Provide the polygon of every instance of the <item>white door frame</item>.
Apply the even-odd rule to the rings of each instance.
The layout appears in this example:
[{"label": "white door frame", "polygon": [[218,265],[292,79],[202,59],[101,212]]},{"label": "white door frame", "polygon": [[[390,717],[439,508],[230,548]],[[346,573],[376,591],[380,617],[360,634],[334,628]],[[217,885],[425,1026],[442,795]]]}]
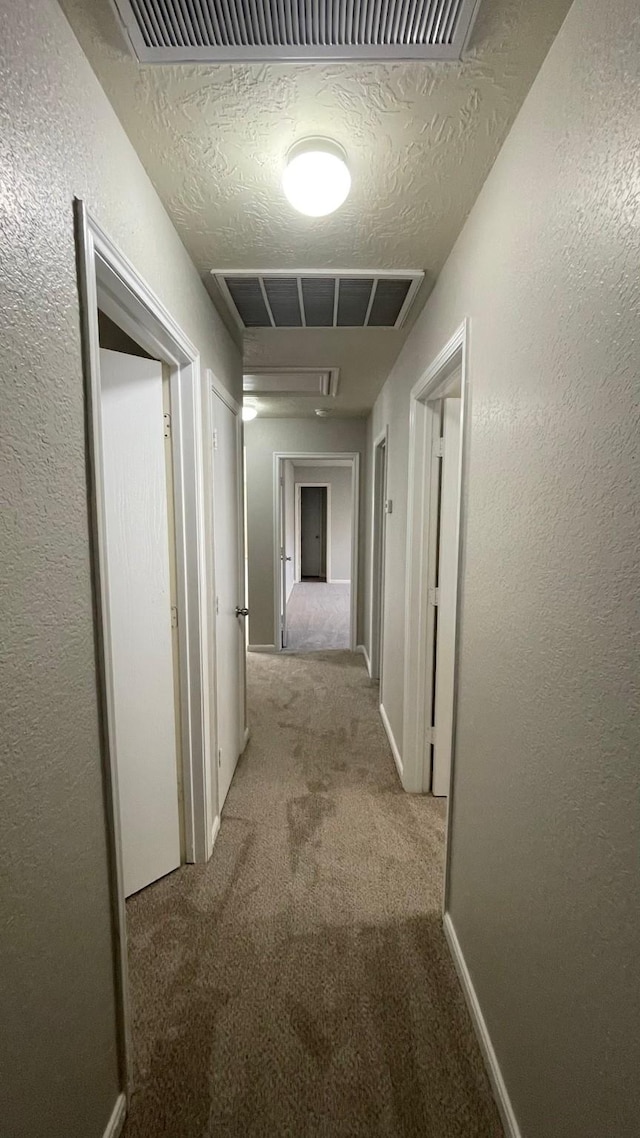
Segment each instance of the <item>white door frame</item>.
[{"label": "white door frame", "polygon": [[212,853],[208,654],[206,588],[208,564],[205,558],[200,367],[198,352],[130,263],[91,216],[81,200],[75,199],[75,214],[87,426],[87,454],[93,577],[97,618],[95,623],[103,757],[117,983],[119,1057],[123,1092],[131,1082],[131,1049],[126,930],[114,723],[114,706],[109,635],[109,598],[103,487],[98,307],[155,358],[165,362],[170,369],[180,675],[181,735],[183,770],[185,857],[188,862],[206,862]]},{"label": "white door frame", "polygon": [[294,580],[297,584],[301,581],[301,491],[303,487],[314,487],[325,488],[327,492],[325,557],[326,567],[326,582],[331,584],[331,482],[304,481],[294,481],[295,504],[294,521]]},{"label": "white door frame", "polygon": [[[382,685],[382,628],[383,620],[386,535],[386,511],[388,464],[388,426],[373,440],[372,471],[372,492],[371,547],[372,551],[370,588],[371,602],[369,637],[370,650],[369,659],[370,678],[380,680],[379,702],[383,704]],[[383,445],[385,456],[384,482],[379,488],[379,453]]]},{"label": "white door frame", "polygon": [[[238,495],[237,500],[238,522],[238,576],[237,587],[238,605],[243,608],[246,604],[244,497],[244,434],[241,405],[236,401],[211,369],[207,369],[207,403],[209,424],[213,426],[213,395],[218,396],[234,415],[236,424],[237,468]],[[239,739],[242,753],[248,741],[250,733],[247,718],[246,673],[246,652],[243,652],[240,678],[241,694]],[[216,762],[216,811],[214,838],[220,823],[219,810],[219,768]],[[212,483],[211,503],[213,540],[216,541],[216,522],[215,491],[212,472]],[[213,686],[215,707],[214,716],[217,723],[218,708],[217,669],[215,669]],[[208,436],[211,447],[215,446],[212,430]],[[213,460],[209,468],[213,473]],[[244,639],[246,647],[246,624]]]},{"label": "white door frame", "polygon": [[274,571],[274,643],[276,652],[282,652],[280,619],[282,590],[282,575],[280,538],[281,530],[281,480],[284,470],[284,461],[291,460],[302,463],[306,466],[329,466],[349,461],[352,472],[352,506],[350,610],[350,650],[355,652],[357,640],[358,582],[360,466],[360,452],[273,452],[273,492],[274,514],[273,537]]},{"label": "white door frame", "polygon": [[[429,791],[431,784],[431,726],[433,722],[433,697],[435,628],[433,599],[430,587],[435,583],[438,469],[436,445],[440,430],[439,417],[431,403],[443,394],[453,372],[461,368],[460,502],[463,500],[468,409],[468,321],[466,318],[410,392],[410,421],[405,622],[403,769],[402,779],[405,790],[416,793]],[[462,519],[460,510],[457,522],[458,543],[454,667],[454,706],[451,753],[452,758],[448,800],[449,820],[451,815],[455,744],[455,711],[457,700],[460,584],[462,572]]]}]

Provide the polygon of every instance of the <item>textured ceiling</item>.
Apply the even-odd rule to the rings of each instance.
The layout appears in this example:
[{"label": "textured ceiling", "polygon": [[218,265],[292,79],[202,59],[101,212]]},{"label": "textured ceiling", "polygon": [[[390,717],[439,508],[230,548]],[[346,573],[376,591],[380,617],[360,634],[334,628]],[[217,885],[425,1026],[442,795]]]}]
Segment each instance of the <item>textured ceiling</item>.
[{"label": "textured ceiling", "polygon": [[[566,0],[482,0],[469,52],[462,63],[205,65],[140,66],[127,51],[108,0],[60,0],[64,10],[215,301],[219,302],[210,268],[419,268],[428,274],[412,314],[416,316],[450,250],[570,4]],[[367,413],[408,333],[404,330],[255,331],[244,335],[246,365],[316,365],[341,367],[339,396],[324,402],[340,414]],[[345,206],[329,218],[309,219],[294,212],[283,197],[279,180],[286,151],[294,141],[308,134],[328,134],[346,147],[354,186]],[[306,401],[265,407],[267,413],[313,413]]]}]

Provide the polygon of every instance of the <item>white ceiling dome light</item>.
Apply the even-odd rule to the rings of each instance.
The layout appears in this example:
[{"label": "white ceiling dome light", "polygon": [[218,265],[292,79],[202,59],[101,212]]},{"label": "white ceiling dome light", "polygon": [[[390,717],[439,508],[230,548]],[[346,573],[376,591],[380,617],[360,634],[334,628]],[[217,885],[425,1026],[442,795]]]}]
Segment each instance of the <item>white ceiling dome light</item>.
[{"label": "white ceiling dome light", "polygon": [[258,415],[258,411],[256,406],[252,404],[244,403],[242,407],[242,420],[245,422],[253,421]]},{"label": "white ceiling dome light", "polygon": [[347,164],[345,150],[337,143],[327,138],[306,138],[295,144],[288,152],[282,179],[284,193],[291,205],[298,211],[308,216],[317,217],[325,216],[337,210],[346,200],[351,188],[351,177]]}]

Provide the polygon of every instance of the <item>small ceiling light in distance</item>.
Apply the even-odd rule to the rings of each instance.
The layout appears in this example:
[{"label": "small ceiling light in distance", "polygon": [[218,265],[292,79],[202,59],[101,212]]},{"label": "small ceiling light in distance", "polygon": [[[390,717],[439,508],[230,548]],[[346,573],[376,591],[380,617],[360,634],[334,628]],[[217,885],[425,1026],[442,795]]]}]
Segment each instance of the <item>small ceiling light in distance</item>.
[{"label": "small ceiling light in distance", "polygon": [[326,138],[308,138],[296,143],[288,152],[282,179],[284,193],[291,205],[299,212],[312,217],[326,216],[339,208],[347,198],[351,187],[351,178],[346,159],[346,153],[338,143]]},{"label": "small ceiling light in distance", "polygon": [[257,417],[258,412],[256,406],[244,404],[242,408],[242,420],[245,422],[249,422],[253,420]]}]

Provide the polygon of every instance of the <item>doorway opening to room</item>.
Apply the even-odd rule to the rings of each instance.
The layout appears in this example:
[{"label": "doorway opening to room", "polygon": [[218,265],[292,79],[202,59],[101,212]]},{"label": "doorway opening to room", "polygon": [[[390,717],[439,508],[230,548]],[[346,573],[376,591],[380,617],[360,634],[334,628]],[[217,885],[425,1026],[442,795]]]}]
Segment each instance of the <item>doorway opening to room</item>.
[{"label": "doorway opening to room", "polygon": [[121,1126],[134,1077],[130,1004],[126,900],[186,862],[206,862],[211,855],[216,794],[209,754],[210,706],[207,670],[207,570],[203,511],[204,477],[202,460],[200,379],[198,354],[136,272],[88,213],[82,202],[76,201],[76,228],[84,360],[90,513],[105,795],[110,864],[119,1038],[120,1092],[113,1123]]},{"label": "doorway opening to room", "polygon": [[216,708],[218,816],[224,805],[239,758],[248,740],[246,688],[246,638],[245,621],[249,613],[245,603],[246,589],[243,468],[241,407],[209,370],[208,374],[212,436],[212,521],[215,597],[215,696]]},{"label": "doorway opening to room", "polygon": [[379,682],[379,703],[383,704],[383,683],[382,674],[385,574],[386,534],[386,523],[389,506],[387,498],[387,461],[388,433],[386,428],[374,441],[373,476],[372,549],[371,580],[371,614],[369,670],[372,679]]},{"label": "doorway opening to room", "polygon": [[355,650],[357,601],[357,553],[359,456],[355,454],[307,454],[275,454],[276,594],[276,617],[275,643],[279,651],[309,652],[338,649]]},{"label": "doorway opening to room", "polygon": [[466,367],[467,324],[462,325],[411,392],[411,417],[407,563],[406,648],[407,674],[405,693],[404,759],[403,784],[408,791],[431,791],[435,796],[446,797],[451,811],[455,746],[455,716],[458,669],[458,619],[461,548],[464,457],[464,429],[467,392]]}]

